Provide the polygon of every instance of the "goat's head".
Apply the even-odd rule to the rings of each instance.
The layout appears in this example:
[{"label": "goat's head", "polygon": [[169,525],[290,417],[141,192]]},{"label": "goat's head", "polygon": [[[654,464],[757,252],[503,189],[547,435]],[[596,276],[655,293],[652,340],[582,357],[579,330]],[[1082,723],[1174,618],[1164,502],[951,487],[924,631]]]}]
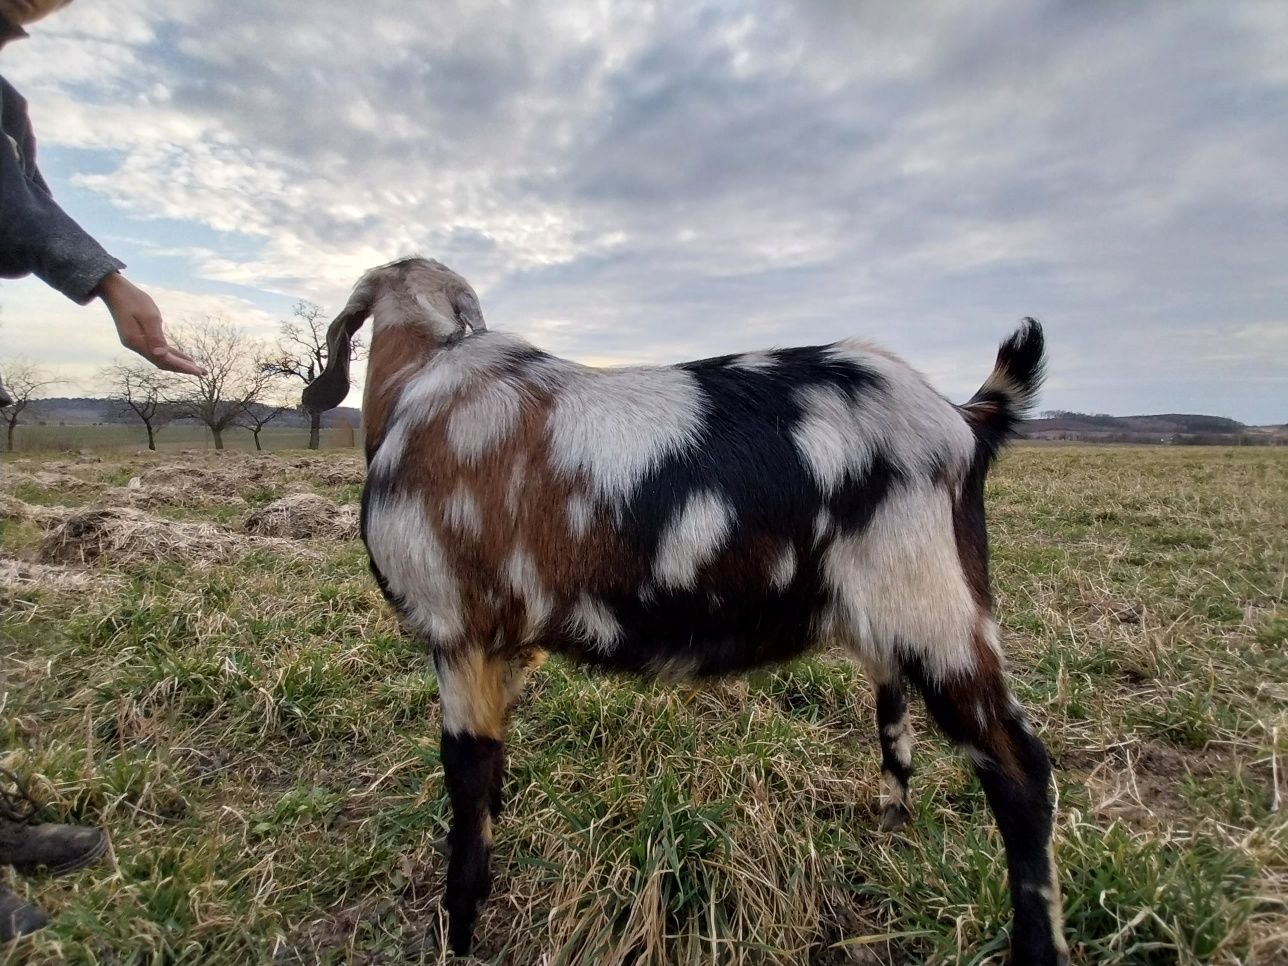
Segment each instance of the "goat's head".
[{"label": "goat's head", "polygon": [[372,316],[375,335],[388,326],[409,326],[428,334],[434,342],[444,344],[459,340],[469,331],[478,332],[486,329],[477,295],[465,279],[436,260],[410,256],[367,271],[355,286],[345,306],[332,322],[327,333],[328,353],[326,369],[304,390],[302,407],[309,412],[321,412],[339,406],[350,389],[349,369],[352,337],[368,316]]}]

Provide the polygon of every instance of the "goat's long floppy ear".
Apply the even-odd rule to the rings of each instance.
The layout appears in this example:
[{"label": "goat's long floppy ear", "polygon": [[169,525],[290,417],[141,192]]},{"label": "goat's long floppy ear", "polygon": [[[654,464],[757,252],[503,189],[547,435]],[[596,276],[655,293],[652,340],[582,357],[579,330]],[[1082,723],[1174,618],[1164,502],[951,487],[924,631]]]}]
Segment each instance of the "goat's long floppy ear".
[{"label": "goat's long floppy ear", "polygon": [[452,300],[453,308],[459,320],[469,326],[472,332],[479,332],[486,331],[486,326],[478,299],[474,292],[467,287],[463,286],[454,293]]},{"label": "goat's long floppy ear", "polygon": [[349,372],[352,349],[352,338],[370,313],[369,293],[361,289],[354,292],[346,306],[332,322],[327,333],[327,367],[304,390],[302,398],[302,408],[311,413],[319,413],[338,407],[347,395],[350,388]]}]

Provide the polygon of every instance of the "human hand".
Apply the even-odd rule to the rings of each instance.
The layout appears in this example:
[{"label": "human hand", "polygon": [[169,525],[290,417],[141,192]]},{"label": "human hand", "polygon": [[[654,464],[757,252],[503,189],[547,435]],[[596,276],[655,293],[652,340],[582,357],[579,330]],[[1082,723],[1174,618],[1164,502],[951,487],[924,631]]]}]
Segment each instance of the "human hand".
[{"label": "human hand", "polygon": [[167,344],[163,331],[160,312],[152,298],[120,274],[115,272],[105,277],[95,292],[106,304],[116,326],[122,345],[142,356],[160,369],[192,375],[204,375],[206,371],[186,353]]},{"label": "human hand", "polygon": [[9,19],[20,25],[29,25],[69,3],[71,0],[6,0],[0,7]]}]

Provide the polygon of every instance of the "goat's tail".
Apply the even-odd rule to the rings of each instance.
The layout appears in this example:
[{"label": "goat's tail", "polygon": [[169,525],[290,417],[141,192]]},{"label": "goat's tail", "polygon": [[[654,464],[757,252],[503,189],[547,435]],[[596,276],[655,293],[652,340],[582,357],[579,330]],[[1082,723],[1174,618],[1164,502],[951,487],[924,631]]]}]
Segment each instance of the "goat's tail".
[{"label": "goat's tail", "polygon": [[986,461],[991,461],[1002,447],[1016,432],[1020,424],[1034,405],[1045,374],[1044,337],[1040,324],[1032,318],[1025,318],[1020,326],[999,348],[994,368],[979,390],[960,408],[976,437],[978,450],[984,455]]}]

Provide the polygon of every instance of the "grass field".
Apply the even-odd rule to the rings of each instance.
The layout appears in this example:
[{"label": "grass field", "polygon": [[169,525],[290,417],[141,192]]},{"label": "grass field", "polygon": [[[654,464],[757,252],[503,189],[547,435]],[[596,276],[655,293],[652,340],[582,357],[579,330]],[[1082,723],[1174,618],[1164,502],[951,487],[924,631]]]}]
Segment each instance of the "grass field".
[{"label": "grass field", "polygon": [[[207,455],[145,457],[0,466],[9,519],[0,523],[0,556],[37,562],[46,527],[136,475],[179,482],[148,497],[147,513],[175,524],[173,541],[117,542],[91,569],[9,564],[23,578],[0,594],[0,762],[29,777],[49,816],[105,825],[114,837],[109,861],[65,879],[10,882],[57,914],[52,927],[0,960],[40,963],[440,962],[442,860],[432,843],[445,831],[435,683],[422,654],[401,636],[368,574],[361,545],[337,539],[255,541],[236,532],[246,513],[295,490],[314,490],[342,504],[358,498],[356,455],[340,451],[323,457]],[[989,483],[996,586],[1014,684],[1056,759],[1059,807],[1056,847],[1076,963],[1288,963],[1288,823],[1281,805],[1288,734],[1288,450],[1029,447],[1010,450]],[[531,683],[510,735],[509,809],[498,829],[495,892],[481,919],[479,957],[493,963],[1001,963],[1010,919],[997,835],[969,770],[919,719],[914,819],[902,834],[877,832],[878,762],[867,683],[837,655],[823,654],[780,670],[693,690],[592,677],[554,660]]]}]

